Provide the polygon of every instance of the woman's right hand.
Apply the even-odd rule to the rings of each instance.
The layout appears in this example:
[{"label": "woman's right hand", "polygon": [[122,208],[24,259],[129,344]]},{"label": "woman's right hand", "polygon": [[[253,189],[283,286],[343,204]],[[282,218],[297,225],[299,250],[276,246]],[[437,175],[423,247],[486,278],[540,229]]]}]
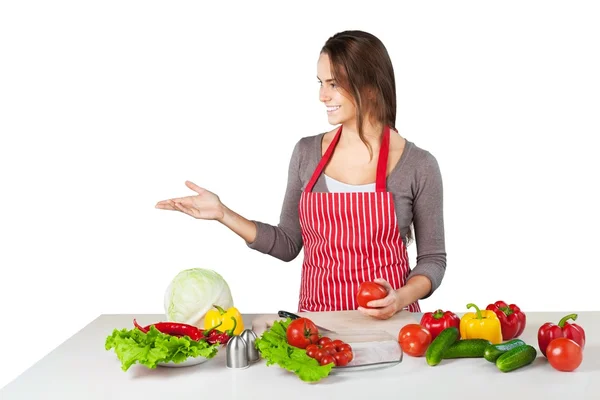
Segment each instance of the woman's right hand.
[{"label": "woman's right hand", "polygon": [[197,193],[197,195],[171,199],[160,201],[156,204],[156,208],[175,211],[179,211],[198,219],[211,220],[222,220],[224,216],[224,212],[225,208],[217,195],[187,180],[185,183],[187,187]]}]

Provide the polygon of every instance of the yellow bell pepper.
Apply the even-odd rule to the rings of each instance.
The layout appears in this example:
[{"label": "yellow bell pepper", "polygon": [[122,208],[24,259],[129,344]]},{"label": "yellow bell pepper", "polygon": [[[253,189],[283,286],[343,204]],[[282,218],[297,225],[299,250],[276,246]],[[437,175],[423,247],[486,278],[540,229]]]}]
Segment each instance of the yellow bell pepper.
[{"label": "yellow bell pepper", "polygon": [[204,324],[205,330],[215,329],[221,332],[229,331],[233,329],[233,335],[239,335],[244,329],[243,319],[239,311],[234,306],[226,310],[217,305],[213,305],[214,309],[209,310],[206,314],[204,320]]},{"label": "yellow bell pepper", "polygon": [[476,309],[476,313],[467,313],[460,319],[460,333],[462,339],[487,339],[493,344],[497,344],[502,343],[503,340],[500,320],[494,312],[490,310],[480,310],[475,304],[469,303],[466,308],[474,307]]}]

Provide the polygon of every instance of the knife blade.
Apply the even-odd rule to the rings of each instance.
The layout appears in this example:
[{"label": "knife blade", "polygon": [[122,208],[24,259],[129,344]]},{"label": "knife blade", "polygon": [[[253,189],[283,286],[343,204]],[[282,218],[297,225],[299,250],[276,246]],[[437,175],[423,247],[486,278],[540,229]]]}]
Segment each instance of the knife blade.
[{"label": "knife blade", "polygon": [[[279,311],[278,312],[278,316],[282,318],[290,318],[293,320],[300,318],[301,317],[293,313],[286,311],[281,310]],[[319,331],[329,332],[332,333],[336,333],[336,332],[330,329],[315,324],[315,325]]]}]

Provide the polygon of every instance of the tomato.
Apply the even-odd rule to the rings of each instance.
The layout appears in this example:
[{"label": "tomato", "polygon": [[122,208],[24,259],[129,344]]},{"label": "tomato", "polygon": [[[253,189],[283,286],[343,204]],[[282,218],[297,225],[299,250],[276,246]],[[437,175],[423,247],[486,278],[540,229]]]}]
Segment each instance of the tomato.
[{"label": "tomato", "polygon": [[[319,351],[318,347],[315,347],[308,349],[308,346],[307,349],[306,353],[309,357],[314,358],[315,358],[317,351]],[[309,346],[310,348],[310,345]]]},{"label": "tomato", "polygon": [[336,366],[344,366],[348,364],[349,362],[348,356],[347,356],[346,352],[336,352],[333,356],[335,360]]},{"label": "tomato", "polygon": [[320,348],[317,344],[310,344],[306,347],[305,351],[306,350],[307,352],[313,349],[316,351],[317,350]]},{"label": "tomato", "polygon": [[335,361],[334,357],[330,355],[327,355],[320,359],[320,365],[324,366],[325,365],[332,363],[335,365]]},{"label": "tomato", "polygon": [[338,349],[336,346],[336,350],[339,352],[348,351],[352,352],[352,349],[350,344],[344,343]]},{"label": "tomato", "polygon": [[318,334],[318,330],[313,322],[306,318],[298,318],[291,322],[287,329],[286,335],[288,343],[292,346],[303,349],[305,349],[308,345],[317,343],[319,339]]},{"label": "tomato", "polygon": [[348,360],[348,362],[351,362],[353,359],[354,358],[353,353],[351,350],[347,350],[340,352],[343,353],[347,356]]},{"label": "tomato", "polygon": [[328,353],[328,354],[333,355],[337,352],[336,346],[332,344],[334,343],[327,343],[321,348]]},{"label": "tomato", "polygon": [[332,343],[332,340],[328,337],[324,336],[319,339],[317,343],[321,346],[324,346],[325,344]]},{"label": "tomato", "polygon": [[322,358],[329,355],[326,351],[322,349],[318,349],[315,353],[313,358],[320,362]]},{"label": "tomato", "polygon": [[337,351],[340,351],[340,347],[344,344],[345,344],[342,340],[336,339],[332,341],[332,343],[336,348]]},{"label": "tomato", "polygon": [[407,324],[399,331],[398,340],[403,351],[410,356],[419,357],[424,355],[432,340],[431,333],[420,325],[418,324]]},{"label": "tomato", "polygon": [[381,285],[374,282],[362,282],[359,287],[357,297],[357,301],[360,306],[366,308],[371,308],[366,305],[373,300],[378,300],[384,298],[388,295],[387,289]]},{"label": "tomato", "polygon": [[572,371],[579,367],[583,359],[583,351],[580,345],[570,339],[564,337],[560,337],[552,340],[548,345],[546,349],[546,356],[551,366],[557,370],[568,372]]}]

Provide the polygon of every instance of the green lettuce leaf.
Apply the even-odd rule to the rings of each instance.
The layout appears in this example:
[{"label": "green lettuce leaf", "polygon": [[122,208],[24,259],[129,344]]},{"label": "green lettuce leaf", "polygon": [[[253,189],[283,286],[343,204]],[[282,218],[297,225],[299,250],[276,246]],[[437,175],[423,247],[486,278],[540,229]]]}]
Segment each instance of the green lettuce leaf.
[{"label": "green lettuce leaf", "polygon": [[205,340],[197,341],[192,340],[188,337],[177,337],[162,333],[153,326],[151,326],[149,332],[145,333],[136,328],[130,330],[126,329],[119,330],[115,329],[110,336],[106,337],[105,346],[106,351],[113,349],[121,362],[123,371],[127,371],[133,364],[138,363],[152,369],[156,368],[158,363],[163,362],[168,362],[181,363],[190,357],[194,358],[200,356],[211,359],[217,354],[219,345],[218,344],[210,345]]},{"label": "green lettuce leaf", "polygon": [[305,350],[297,348],[288,344],[287,339],[286,330],[292,320],[289,318],[284,321],[275,321],[272,327],[265,331],[256,341],[256,346],[265,360],[267,366],[276,364],[283,368],[296,374],[302,381],[309,382],[316,382],[328,376],[334,364],[322,366],[314,359],[308,356]]}]

